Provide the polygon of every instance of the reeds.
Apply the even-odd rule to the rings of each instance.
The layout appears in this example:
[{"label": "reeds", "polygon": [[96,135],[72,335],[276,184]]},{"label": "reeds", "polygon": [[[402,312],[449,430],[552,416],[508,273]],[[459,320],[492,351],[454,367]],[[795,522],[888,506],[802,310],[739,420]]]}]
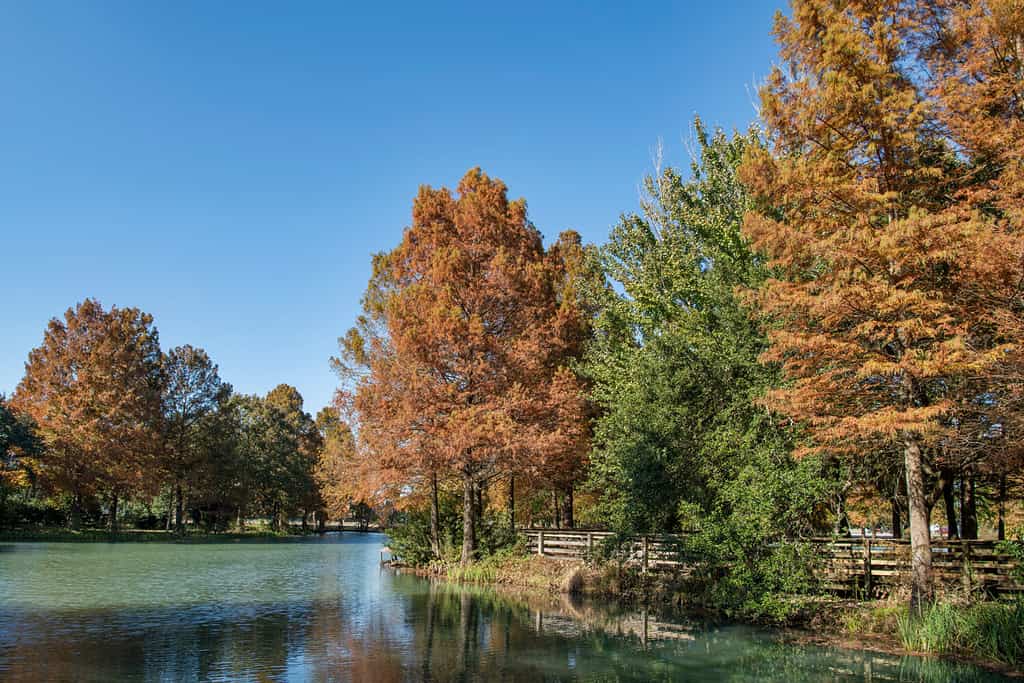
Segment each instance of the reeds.
[{"label": "reeds", "polygon": [[987,659],[1010,664],[1024,664],[1024,599],[1019,598],[1013,602],[991,602],[968,606],[940,603],[899,615],[898,631],[904,647],[917,652],[940,654],[953,654]]}]

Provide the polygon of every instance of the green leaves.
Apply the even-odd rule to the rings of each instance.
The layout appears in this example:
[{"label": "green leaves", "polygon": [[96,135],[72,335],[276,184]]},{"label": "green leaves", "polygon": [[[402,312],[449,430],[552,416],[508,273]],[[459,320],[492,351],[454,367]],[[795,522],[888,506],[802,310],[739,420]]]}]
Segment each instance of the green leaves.
[{"label": "green leaves", "polygon": [[736,610],[755,610],[769,592],[794,588],[795,582],[770,577],[807,577],[798,567],[802,556],[794,546],[771,544],[786,535],[808,533],[815,504],[828,488],[815,461],[794,462],[790,456],[793,434],[772,420],[757,400],[778,381],[778,370],[758,363],[766,341],[741,298],[742,291],[759,285],[767,271],[740,232],[742,217],[751,205],[736,172],[747,148],[762,145],[755,131],[729,137],[720,131],[711,134],[696,120],[699,155],[687,180],[672,168],[647,179],[642,215],[625,215],[595,257],[610,285],[595,292],[599,301],[594,337],[587,348],[583,370],[592,382],[592,398],[598,407],[589,485],[598,498],[601,516],[620,532],[688,531],[687,552],[700,560],[695,576],[708,578],[700,587],[714,604]]},{"label": "green leaves", "polygon": [[643,214],[624,216],[596,257],[611,286],[601,290],[595,337],[587,351],[584,370],[593,382],[593,399],[604,411],[596,426],[592,479],[595,489],[603,491],[602,505],[618,526],[641,531],[667,530],[679,526],[674,513],[684,501],[712,508],[712,483],[736,468],[707,458],[722,455],[722,443],[748,439],[744,430],[755,422],[754,397],[773,380],[773,373],[756,363],[765,343],[733,290],[758,284],[764,272],[740,233],[740,221],[749,204],[735,171],[747,146],[760,144],[754,131],[730,138],[720,131],[710,136],[698,118],[696,125],[700,154],[688,181],[672,168],[647,179]]}]

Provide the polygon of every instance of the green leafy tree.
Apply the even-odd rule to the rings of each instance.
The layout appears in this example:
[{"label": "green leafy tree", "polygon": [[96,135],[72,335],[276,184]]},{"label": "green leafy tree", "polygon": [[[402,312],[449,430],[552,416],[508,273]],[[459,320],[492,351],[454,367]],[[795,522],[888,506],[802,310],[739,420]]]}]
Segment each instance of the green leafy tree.
[{"label": "green leafy tree", "polygon": [[812,530],[814,505],[826,492],[816,461],[797,463],[790,458],[793,435],[757,402],[778,379],[777,369],[758,363],[766,341],[736,291],[757,286],[767,272],[739,230],[750,202],[736,172],[746,149],[761,144],[755,131],[729,137],[720,131],[710,134],[698,118],[695,123],[699,157],[693,163],[691,180],[670,168],[647,180],[643,214],[624,216],[599,252],[600,265],[613,286],[592,293],[600,305],[584,367],[593,385],[592,397],[602,412],[596,423],[589,487],[599,495],[600,516],[622,532],[688,531],[707,576],[733,576],[718,584],[719,598],[742,603],[748,593],[762,595],[781,587],[771,576],[784,577],[768,541]]},{"label": "green leafy tree", "polygon": [[266,401],[271,408],[279,412],[290,438],[296,445],[294,450],[288,453],[284,463],[282,485],[286,509],[292,512],[300,512],[305,526],[309,513],[323,507],[323,501],[314,475],[323,445],[323,439],[311,415],[303,410],[304,401],[298,390],[288,384],[280,384],[268,393]]},{"label": "green leafy tree", "polygon": [[242,440],[239,400],[228,390],[222,391],[214,409],[205,413],[195,425],[194,444],[197,455],[196,466],[187,473],[189,509],[198,516],[197,521],[209,529],[220,529],[228,527],[233,516],[240,523],[246,500],[248,475],[241,448]]},{"label": "green leafy tree", "polygon": [[234,403],[238,450],[233,487],[237,492],[241,510],[239,516],[256,513],[269,515],[274,530],[284,530],[286,515],[298,512],[304,514],[320,507],[319,490],[315,481],[315,466],[321,443],[319,434],[311,417],[303,411],[303,398],[293,386],[281,384],[264,396],[237,396]]},{"label": "green leafy tree", "polygon": [[192,474],[198,474],[210,457],[209,429],[213,426],[207,418],[219,409],[231,392],[231,387],[220,379],[218,369],[204,350],[187,345],[173,348],[163,357],[164,380],[163,391],[164,431],[164,447],[162,463],[170,479],[176,506],[176,527],[179,532],[183,529],[184,486]]}]

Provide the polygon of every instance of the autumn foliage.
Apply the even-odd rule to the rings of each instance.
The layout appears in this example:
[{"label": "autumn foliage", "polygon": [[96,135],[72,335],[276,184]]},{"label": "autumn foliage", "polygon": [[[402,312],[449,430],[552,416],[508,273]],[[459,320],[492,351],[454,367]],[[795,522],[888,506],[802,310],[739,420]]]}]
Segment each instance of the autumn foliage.
[{"label": "autumn foliage", "polygon": [[763,201],[763,210],[749,215],[745,227],[778,275],[763,286],[756,303],[775,320],[765,360],[781,362],[791,382],[769,394],[768,404],[809,426],[812,450],[861,458],[865,452],[902,453],[907,479],[914,562],[914,600],[931,597],[928,477],[948,460],[961,458],[962,432],[969,427],[976,441],[984,441],[1009,405],[987,394],[993,372],[1020,353],[1020,338],[1012,329],[1019,312],[1022,270],[1017,189],[1020,162],[1019,69],[1004,60],[1019,59],[1020,29],[1000,21],[1011,3],[922,3],[797,1],[790,18],[778,17],[775,30],[786,69],[776,67],[762,91],[762,114],[772,147],[750,154],[743,177]]},{"label": "autumn foliage", "polygon": [[265,516],[280,530],[289,516],[379,516],[417,522],[413,562],[444,558],[460,530],[462,564],[511,539],[519,521],[550,505],[552,525],[574,525],[576,515],[623,533],[685,532],[693,574],[718,601],[746,608],[770,594],[806,588],[794,537],[848,532],[854,506],[873,527],[882,501],[895,537],[909,518],[914,604],[933,598],[931,527],[938,508],[947,538],[976,539],[989,506],[1001,540],[1006,536],[1007,503],[1024,482],[1024,5],[1018,0],[797,0],[774,21],[780,61],[760,88],[760,124],[732,137],[697,120],[692,173],[667,168],[646,179],[639,213],[624,213],[603,246],[585,245],[574,231],[547,243],[503,183],[474,168],[452,189],[421,186],[399,244],[374,256],[360,315],[331,364],[343,380],[335,402],[312,419],[295,387],[282,384],[262,396],[236,396],[203,350],[185,345],[162,354],[152,318],[136,308],[104,308],[90,298],[50,323],[12,399],[0,398],[0,504],[12,490],[54,497],[74,512],[100,501],[116,524],[119,501],[161,506],[169,529],[190,517],[222,526],[227,517]]},{"label": "autumn foliage", "polygon": [[56,507],[68,506],[71,527],[78,527],[86,510],[94,519],[104,515],[116,531],[125,502],[135,505],[135,516],[161,517],[161,524],[183,533],[188,519],[208,529],[222,529],[232,522],[243,528],[246,515],[267,515],[275,529],[283,529],[286,515],[322,512],[321,490],[312,474],[323,450],[321,438],[296,389],[283,383],[263,397],[235,395],[205,351],[185,344],[162,354],[152,317],[136,308],[103,308],[97,300],[87,299],[48,324],[41,344],[30,352],[23,378],[9,404],[0,404],[3,434],[2,488],[19,490],[21,499],[33,493]]},{"label": "autumn foliage", "polygon": [[109,497],[116,510],[117,498],[146,490],[152,481],[146,474],[155,466],[161,410],[161,360],[158,337],[150,316],[133,308],[103,310],[99,303],[90,299],[67,311],[63,321],[55,319],[49,323],[42,345],[30,353],[26,373],[11,403],[34,420],[47,447],[45,466],[37,468],[45,486],[53,490],[67,490],[71,495],[75,520],[84,496],[100,494]]},{"label": "autumn foliage", "polygon": [[390,481],[436,494],[436,478],[458,480],[463,493],[463,562],[471,561],[476,550],[476,530],[483,487],[498,478],[523,474],[537,476],[559,462],[561,469],[582,456],[586,440],[585,404],[580,383],[565,362],[579,349],[581,320],[573,299],[558,297],[562,262],[545,253],[540,233],[528,222],[524,200],[508,201],[505,185],[474,169],[463,178],[455,192],[423,186],[413,203],[412,224],[405,232],[401,244],[382,259],[367,299],[382,328],[380,335],[349,334],[349,358],[364,361],[365,371],[349,394],[359,419],[359,439],[375,485],[381,489]]}]

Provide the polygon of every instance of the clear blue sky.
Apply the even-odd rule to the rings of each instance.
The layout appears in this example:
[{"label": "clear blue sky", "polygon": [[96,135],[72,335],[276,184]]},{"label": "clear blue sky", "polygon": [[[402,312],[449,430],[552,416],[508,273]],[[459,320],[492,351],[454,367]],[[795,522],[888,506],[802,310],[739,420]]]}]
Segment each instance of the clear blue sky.
[{"label": "clear blue sky", "polygon": [[771,17],[782,2],[549,3],[229,2],[40,2],[0,4],[0,256],[4,292],[0,326],[0,392],[12,392],[48,320],[88,296],[107,305],[137,306],[153,314],[165,349],[185,342],[206,348],[237,391],[263,393],[282,381],[299,387],[311,412],[328,403],[337,382],[327,366],[339,338],[353,322],[369,272],[370,254],[398,243],[418,184],[452,185],[473,165],[505,180],[513,197],[526,196],[532,219],[548,240],[570,227],[592,242],[602,242],[620,213],[636,209],[639,185],[662,138],[669,163],[686,163],[685,143],[693,114],[729,129],[753,120],[754,90],[772,64]]}]

